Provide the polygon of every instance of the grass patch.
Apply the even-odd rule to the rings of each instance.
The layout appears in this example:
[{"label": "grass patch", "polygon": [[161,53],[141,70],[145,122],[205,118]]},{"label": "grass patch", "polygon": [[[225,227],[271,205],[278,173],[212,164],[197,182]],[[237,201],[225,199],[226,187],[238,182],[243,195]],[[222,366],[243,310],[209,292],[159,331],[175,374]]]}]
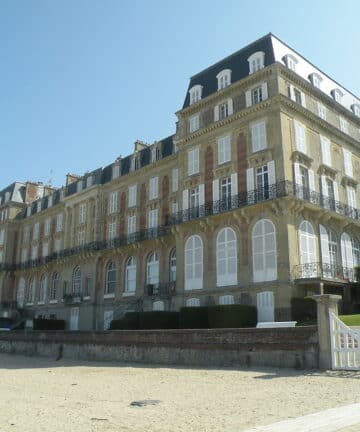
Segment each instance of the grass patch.
[{"label": "grass patch", "polygon": [[348,326],[360,326],[360,314],[355,314],[357,315],[342,315],[338,317]]}]

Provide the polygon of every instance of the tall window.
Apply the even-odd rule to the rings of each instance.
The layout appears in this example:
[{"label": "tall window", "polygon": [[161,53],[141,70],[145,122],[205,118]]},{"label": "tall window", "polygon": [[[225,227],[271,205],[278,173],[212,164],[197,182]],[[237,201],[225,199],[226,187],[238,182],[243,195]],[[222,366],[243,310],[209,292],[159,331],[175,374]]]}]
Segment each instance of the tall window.
[{"label": "tall window", "polygon": [[310,222],[305,220],[300,223],[299,229],[299,236],[300,262],[302,266],[302,278],[313,277],[317,276],[316,261],[317,263],[316,242],[316,238],[313,227]]},{"label": "tall window", "polygon": [[106,275],[106,280],[105,295],[111,294],[111,295],[115,293],[116,286],[117,280],[117,274],[116,265],[114,262],[110,262],[107,266]]},{"label": "tall window", "polygon": [[129,187],[128,194],[128,207],[132,207],[136,206],[137,196],[137,185],[133,185]]},{"label": "tall window", "polygon": [[56,300],[60,285],[60,278],[59,273],[55,272],[52,277],[50,293],[50,300]]},{"label": "tall window", "polygon": [[136,262],[134,257],[130,257],[127,261],[126,263],[125,270],[125,292],[128,293],[134,293],[136,290]]},{"label": "tall window", "polygon": [[263,97],[263,90],[262,86],[260,86],[253,89],[252,88],[251,95],[251,99],[252,105],[262,102],[264,98]]},{"label": "tall window", "polygon": [[189,198],[190,216],[191,218],[195,218],[199,217],[199,189],[200,188],[196,187],[189,190]]},{"label": "tall window", "polygon": [[86,219],[86,204],[84,203],[79,206],[79,224],[81,224],[85,223]]},{"label": "tall window", "polygon": [[295,138],[296,150],[297,150],[305,154],[306,154],[307,150],[306,135],[305,130],[305,126],[298,122],[299,121],[294,121],[295,133]]},{"label": "tall window", "polygon": [[176,192],[178,189],[178,181],[179,175],[178,168],[176,168],[172,170],[172,192]]},{"label": "tall window", "polygon": [[226,69],[218,73],[216,77],[218,81],[218,90],[220,90],[230,85],[231,83],[231,71],[230,69]]},{"label": "tall window", "polygon": [[158,177],[154,177],[150,179],[149,186],[149,198],[150,200],[155,199],[158,197]]},{"label": "tall window", "polygon": [[199,289],[203,289],[203,244],[201,239],[198,235],[194,235],[189,237],[185,244],[185,290]]},{"label": "tall window", "polygon": [[219,165],[230,161],[231,159],[231,140],[230,135],[227,135],[227,136],[219,138],[217,142],[218,146],[218,163]]},{"label": "tall window", "polygon": [[200,99],[201,101],[202,91],[202,86],[200,85],[195,85],[189,90],[190,96],[190,105],[199,101]]},{"label": "tall window", "polygon": [[27,303],[33,303],[35,299],[35,280],[33,276],[29,281],[28,292],[27,299]]},{"label": "tall window", "polygon": [[109,196],[109,215],[118,211],[118,192],[111,192]]},{"label": "tall window", "polygon": [[216,248],[217,268],[217,286],[237,285],[237,244],[236,235],[233,229],[229,228],[224,228],[218,233],[217,240]]},{"label": "tall window", "polygon": [[195,149],[189,151],[188,154],[188,176],[196,174],[199,172],[199,148],[195,148]]},{"label": "tall window", "polygon": [[45,301],[47,289],[47,279],[46,275],[42,275],[40,279],[40,284],[39,299],[39,303],[44,303]]},{"label": "tall window", "polygon": [[353,280],[354,278],[354,264],[353,249],[353,245],[350,237],[347,233],[343,233],[341,236],[341,254],[342,260],[343,274],[345,279]]},{"label": "tall window", "polygon": [[176,270],[177,272],[176,265],[176,250],[175,248],[171,251],[170,255],[169,266],[169,281],[171,282],[175,282],[176,280]]},{"label": "tall window", "polygon": [[189,119],[189,132],[192,133],[198,130],[199,128],[199,114],[198,114],[191,116]]},{"label": "tall window", "polygon": [[253,53],[248,59],[247,59],[249,63],[249,73],[251,74],[256,72],[264,67],[264,65],[265,53],[261,51]]},{"label": "tall window", "polygon": [[158,255],[155,251],[149,255],[147,262],[147,284],[150,285],[158,285],[159,283],[159,260]]},{"label": "tall window", "polygon": [[136,231],[136,215],[133,215],[128,217],[128,235],[134,234]]},{"label": "tall window", "polygon": [[276,232],[274,224],[269,219],[261,219],[253,226],[252,237],[253,263],[253,278],[254,282],[271,281],[277,279],[277,261],[276,238]]},{"label": "tall window", "polygon": [[79,266],[78,266],[74,269],[73,273],[72,286],[72,294],[75,295],[80,295],[81,291],[81,271]]},{"label": "tall window", "polygon": [[219,183],[220,201],[220,211],[222,211],[227,210],[231,208],[231,177],[226,177],[228,178],[221,179]]},{"label": "tall window", "polygon": [[114,240],[112,239],[116,238],[116,229],[117,225],[116,222],[109,222],[108,227],[108,240]]},{"label": "tall window", "polygon": [[60,232],[63,231],[63,213],[59,213],[58,215],[57,213],[56,220],[56,232]]},{"label": "tall window", "polygon": [[264,122],[259,122],[257,123],[252,125],[251,127],[252,147],[252,151],[255,152],[262,150],[266,148],[267,148],[266,129],[266,123]]},{"label": "tall window", "polygon": [[261,201],[269,198],[269,184],[268,167],[269,166],[265,165],[264,166],[256,168],[255,175],[257,176],[255,177],[256,183],[256,193],[257,195],[256,200]]}]

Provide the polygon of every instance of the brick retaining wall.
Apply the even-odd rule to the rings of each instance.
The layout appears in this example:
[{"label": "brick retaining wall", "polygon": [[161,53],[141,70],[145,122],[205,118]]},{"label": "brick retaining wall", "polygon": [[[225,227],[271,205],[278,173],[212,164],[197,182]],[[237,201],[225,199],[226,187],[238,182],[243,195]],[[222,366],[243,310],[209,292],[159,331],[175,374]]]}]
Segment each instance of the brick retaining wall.
[{"label": "brick retaining wall", "polygon": [[306,369],[319,367],[319,353],[317,327],[306,327],[267,329],[211,329],[189,330],[150,330],[95,332],[45,332],[39,331],[25,332],[21,331],[0,333],[0,352],[48,356],[56,358],[61,350],[63,357],[82,360],[111,361],[204,366],[266,366],[299,368]]}]

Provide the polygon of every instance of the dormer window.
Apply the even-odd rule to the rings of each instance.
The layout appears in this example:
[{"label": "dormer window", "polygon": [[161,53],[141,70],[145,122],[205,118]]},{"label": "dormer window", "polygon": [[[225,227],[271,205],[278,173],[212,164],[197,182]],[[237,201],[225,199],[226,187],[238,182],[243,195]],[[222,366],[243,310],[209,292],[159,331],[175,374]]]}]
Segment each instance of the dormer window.
[{"label": "dormer window", "polygon": [[37,212],[40,212],[41,210],[42,201],[41,200],[37,202]]},{"label": "dormer window", "polygon": [[341,103],[341,101],[343,94],[341,90],[339,89],[333,89],[331,92],[331,94],[333,98],[336,102]]},{"label": "dormer window", "polygon": [[77,192],[78,192],[82,191],[83,187],[83,181],[81,180],[79,180],[77,184]]},{"label": "dormer window", "polygon": [[222,70],[216,77],[218,81],[218,90],[220,90],[230,85],[231,83],[231,70],[229,69],[224,69],[226,70]]},{"label": "dormer window", "polygon": [[159,150],[158,146],[153,146],[151,150],[151,161],[152,163],[160,159],[160,148]]},{"label": "dormer window", "polygon": [[190,96],[190,105],[191,105],[201,100],[202,98],[202,88],[204,88],[200,85],[195,85],[189,90]]},{"label": "dormer window", "polygon": [[284,55],[283,61],[284,59],[284,62],[289,69],[295,72],[296,70],[296,66],[298,62],[298,60],[293,55],[289,54],[285,56]]},{"label": "dormer window", "polygon": [[86,187],[88,188],[92,186],[93,182],[93,176],[91,175],[87,177],[86,182]]},{"label": "dormer window", "polygon": [[49,209],[53,204],[53,195],[51,195],[48,197],[48,201],[47,206]]},{"label": "dormer window", "polygon": [[256,72],[265,67],[264,66],[265,53],[261,51],[260,51],[253,54],[247,59],[249,63],[249,74],[255,73]]},{"label": "dormer window", "polygon": [[140,159],[138,154],[134,154],[131,159],[130,171],[134,171],[140,168]]},{"label": "dormer window", "polygon": [[352,103],[351,108],[355,116],[360,117],[360,104],[353,104]]},{"label": "dormer window", "polygon": [[118,164],[114,164],[112,167],[112,179],[116,178],[120,176],[120,165]]},{"label": "dormer window", "polygon": [[5,195],[5,203],[7,203],[10,199],[10,194],[11,196],[10,192],[6,192]]},{"label": "dormer window", "polygon": [[309,79],[313,86],[320,89],[322,78],[319,74],[315,73],[313,73],[309,75]]}]

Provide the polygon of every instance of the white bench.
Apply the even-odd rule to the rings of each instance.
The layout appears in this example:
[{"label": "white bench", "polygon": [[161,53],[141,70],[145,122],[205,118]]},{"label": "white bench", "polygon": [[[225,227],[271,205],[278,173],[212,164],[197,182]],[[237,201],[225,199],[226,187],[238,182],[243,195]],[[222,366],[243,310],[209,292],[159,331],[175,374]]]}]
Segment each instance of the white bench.
[{"label": "white bench", "polygon": [[258,322],[256,327],[259,328],[276,328],[295,327],[297,321],[288,321],[286,322]]}]

